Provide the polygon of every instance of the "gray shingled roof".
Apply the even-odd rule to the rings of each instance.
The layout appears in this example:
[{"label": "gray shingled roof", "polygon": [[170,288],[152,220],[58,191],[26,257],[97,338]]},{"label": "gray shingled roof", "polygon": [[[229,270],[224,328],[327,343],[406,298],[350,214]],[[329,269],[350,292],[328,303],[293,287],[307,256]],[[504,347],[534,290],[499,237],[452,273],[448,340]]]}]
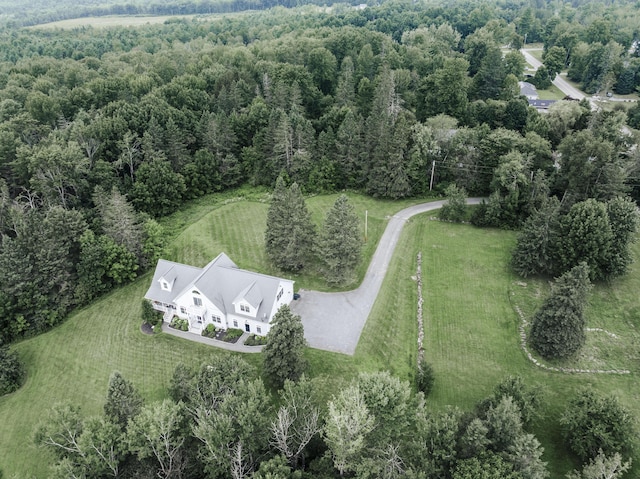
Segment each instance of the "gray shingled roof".
[{"label": "gray shingled roof", "polygon": [[535,100],[529,99],[528,101],[529,105],[537,108],[546,109],[556,102],[556,100]]},{"label": "gray shingled roof", "polygon": [[536,87],[532,84],[528,82],[519,81],[519,85],[520,89],[520,94],[532,99],[537,99],[538,97],[538,93]]},{"label": "gray shingled roof", "polygon": [[[224,313],[234,310],[233,303],[243,298],[257,310],[256,319],[266,322],[271,311],[277,294],[280,278],[240,269],[226,254],[222,253],[202,269],[163,260],[159,260],[151,286],[144,298],[170,303],[177,297],[183,295],[186,289],[194,286]],[[160,280],[164,274],[176,270],[175,284],[171,292],[163,291],[160,287]],[[172,265],[175,270],[169,270]]]},{"label": "gray shingled roof", "polygon": [[257,308],[262,301],[263,297],[259,289],[254,281],[238,294],[234,301],[238,301],[243,299],[251,305],[252,307]]}]

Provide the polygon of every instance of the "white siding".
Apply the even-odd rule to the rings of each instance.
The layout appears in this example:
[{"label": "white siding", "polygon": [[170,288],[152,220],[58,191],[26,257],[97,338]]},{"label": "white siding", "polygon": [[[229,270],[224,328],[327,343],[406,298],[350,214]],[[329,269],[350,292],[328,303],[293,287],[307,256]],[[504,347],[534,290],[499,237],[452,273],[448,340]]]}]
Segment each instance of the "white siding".
[{"label": "white siding", "polygon": [[274,316],[283,304],[290,304],[293,299],[294,282],[287,280],[280,280],[277,294],[282,291],[281,297],[274,302],[273,308],[271,312],[269,318],[270,322]]}]

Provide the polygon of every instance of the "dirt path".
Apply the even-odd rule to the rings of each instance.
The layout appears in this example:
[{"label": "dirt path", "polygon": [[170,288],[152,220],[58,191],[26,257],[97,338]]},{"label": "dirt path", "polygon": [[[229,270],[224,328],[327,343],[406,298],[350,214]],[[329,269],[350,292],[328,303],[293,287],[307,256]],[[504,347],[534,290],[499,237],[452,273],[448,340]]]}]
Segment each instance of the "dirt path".
[{"label": "dirt path", "polygon": [[[415,215],[442,208],[444,201],[435,201],[406,208],[392,216],[373,256],[362,284],[356,289],[348,292],[330,293],[311,291],[301,291],[301,299],[291,303],[292,311],[301,316],[305,331],[305,337],[311,347],[319,349],[353,355],[364,326],[379,292],[403,227],[409,218]],[[467,204],[480,204],[481,198],[469,198]]]}]

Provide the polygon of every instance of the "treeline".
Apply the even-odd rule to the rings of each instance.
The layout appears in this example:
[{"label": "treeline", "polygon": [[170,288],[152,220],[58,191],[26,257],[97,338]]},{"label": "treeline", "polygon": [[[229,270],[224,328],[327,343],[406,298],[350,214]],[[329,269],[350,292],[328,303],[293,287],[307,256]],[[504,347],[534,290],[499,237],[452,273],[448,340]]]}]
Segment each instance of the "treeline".
[{"label": "treeline", "polygon": [[516,228],[551,195],[563,199],[564,210],[589,197],[603,202],[635,190],[638,160],[624,110],[593,112],[587,103],[561,102],[542,115],[519,96],[518,82],[525,63],[517,49],[503,53],[501,46],[519,39],[515,6],[460,4],[449,7],[390,2],[363,10],[346,8],[323,12],[308,8],[272,11],[210,22],[178,21],[156,26],[65,32],[4,30],[0,35],[0,176],[0,332],[5,340],[40,331],[60,321],[71,308],[131,279],[151,265],[161,249],[162,233],[153,219],[171,213],[189,199],[245,184],[273,186],[281,173],[307,193],[355,189],[380,198],[426,195],[433,183],[437,192],[454,182],[472,195],[488,195],[490,200],[477,217],[477,224]]},{"label": "treeline", "polygon": [[205,15],[231,13],[252,10],[264,10],[278,6],[289,8],[298,7],[304,5],[323,5],[327,3],[316,0],[295,1],[289,0],[198,0],[160,3],[156,2],[117,1],[113,0],[109,2],[90,2],[86,0],[82,2],[44,2],[40,5],[30,2],[19,3],[13,2],[0,2],[0,10],[11,19],[7,23],[12,26],[27,26],[78,18],[120,15],[172,16],[185,15]]},{"label": "treeline", "polygon": [[[429,410],[421,393],[415,395],[408,384],[386,373],[363,373],[325,403],[320,400],[312,382],[303,376],[296,382],[286,381],[275,406],[264,384],[241,358],[225,356],[196,369],[178,365],[171,380],[170,399],[145,405],[132,383],[115,372],[110,379],[103,416],[84,418],[76,405],[57,404],[35,433],[35,443],[51,451],[56,458],[49,477],[102,477],[221,478],[286,479],[352,477],[364,478],[541,479],[549,477],[541,445],[531,432],[542,398],[539,390],[527,386],[520,377],[509,377],[496,386],[492,394],[467,413],[454,408],[436,412]],[[583,473],[574,472],[573,478],[594,479],[601,476],[589,474],[590,459],[606,465],[612,479],[620,476],[628,466],[622,460],[635,431],[626,417],[628,413],[613,397],[601,396],[586,388],[569,401],[560,421],[567,445],[586,466]]]}]

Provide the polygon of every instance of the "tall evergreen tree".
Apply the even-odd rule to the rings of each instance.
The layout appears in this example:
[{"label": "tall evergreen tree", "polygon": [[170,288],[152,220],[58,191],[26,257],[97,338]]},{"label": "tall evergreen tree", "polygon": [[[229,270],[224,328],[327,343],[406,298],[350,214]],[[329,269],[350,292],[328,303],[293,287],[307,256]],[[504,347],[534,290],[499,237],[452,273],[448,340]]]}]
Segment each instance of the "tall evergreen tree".
[{"label": "tall evergreen tree", "polygon": [[620,197],[610,200],[607,204],[607,212],[612,233],[612,238],[609,253],[609,259],[606,265],[606,272],[607,276],[612,277],[620,276],[626,273],[633,260],[631,249],[632,242],[635,242],[635,234],[637,230],[639,218],[637,205],[629,198]]},{"label": "tall evergreen tree", "polygon": [[265,245],[267,256],[278,268],[289,271],[298,271],[302,269],[310,256],[314,241],[315,229],[301,192],[296,182],[287,190],[284,183],[284,178],[278,178],[267,217],[267,226],[265,236]]},{"label": "tall evergreen tree", "polygon": [[610,256],[612,237],[612,232],[607,213],[606,205],[593,199],[589,199],[573,205],[568,213],[562,220],[562,250],[561,255],[562,271],[566,271],[584,261],[589,266],[591,280],[605,279]]},{"label": "tall evergreen tree", "polygon": [[304,358],[304,350],[306,343],[304,336],[304,330],[300,316],[293,314],[288,305],[283,305],[273,318],[273,325],[267,337],[267,342],[263,351],[264,371],[266,375],[278,388],[282,387],[287,379],[295,381],[299,379],[306,367],[306,362]]},{"label": "tall evergreen tree", "polygon": [[265,246],[266,254],[273,263],[277,265],[281,262],[281,256],[289,240],[287,235],[289,225],[287,224],[289,219],[288,190],[283,177],[279,176],[272,194],[271,202],[268,210],[265,237]]},{"label": "tall evergreen tree", "polygon": [[512,255],[512,266],[517,273],[524,277],[541,274],[546,275],[553,274],[557,267],[556,261],[560,244],[560,205],[558,199],[551,199],[541,208],[533,213],[526,221],[523,228],[518,237],[515,249]]},{"label": "tall evergreen tree", "polygon": [[112,239],[117,244],[123,246],[130,252],[140,257],[142,253],[143,229],[139,218],[133,206],[129,203],[124,195],[120,193],[118,189],[113,187],[110,194],[106,194],[102,189],[98,187],[94,195],[94,200],[101,216],[103,233]]},{"label": "tall evergreen tree", "polygon": [[325,278],[330,283],[343,284],[354,280],[354,271],[360,259],[361,249],[361,242],[358,219],[346,195],[340,195],[327,214],[323,229],[320,234],[318,249],[320,258],[323,264]]},{"label": "tall evergreen tree", "polygon": [[544,357],[549,359],[566,358],[575,354],[585,343],[585,328],[584,311],[590,286],[588,265],[583,261],[556,280],[549,296],[534,316],[530,336],[530,341],[533,348]]},{"label": "tall evergreen tree", "polygon": [[366,166],[363,160],[365,155],[363,153],[365,148],[363,138],[363,119],[350,108],[344,118],[336,133],[337,167],[341,176],[341,183],[336,186],[354,188],[362,188],[366,180]]},{"label": "tall evergreen tree", "polygon": [[3,345],[0,340],[0,396],[11,393],[20,387],[24,378],[25,372],[24,366],[18,355],[15,351],[10,351],[8,346]]},{"label": "tall evergreen tree", "polygon": [[142,398],[131,382],[124,378],[119,372],[115,371],[110,377],[106,401],[104,407],[104,411],[107,418],[124,429],[126,428],[128,421],[138,415],[142,409],[143,403]]}]

